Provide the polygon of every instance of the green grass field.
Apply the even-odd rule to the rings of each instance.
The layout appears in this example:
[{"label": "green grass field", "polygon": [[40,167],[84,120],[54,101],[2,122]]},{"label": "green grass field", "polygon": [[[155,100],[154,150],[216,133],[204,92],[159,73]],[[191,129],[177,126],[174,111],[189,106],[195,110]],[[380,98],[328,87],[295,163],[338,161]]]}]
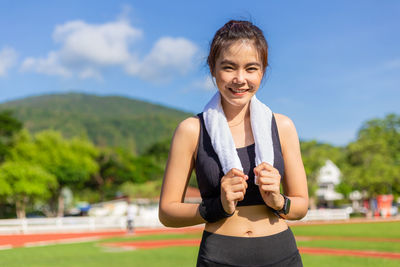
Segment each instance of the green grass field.
[{"label": "green grass field", "polygon": [[[102,243],[113,242],[120,242],[136,240],[152,240],[186,238],[200,238],[201,233],[189,234],[162,234],[136,237],[132,236],[104,239],[99,241],[71,244],[54,245],[41,247],[21,248],[0,251],[0,267],[11,267],[106,267],[142,266],[146,267],[159,266],[195,266],[198,249],[197,247],[175,247],[152,249],[145,249],[130,251],[108,250],[101,246]],[[331,238],[305,241],[298,241],[298,247],[318,247],[396,252],[400,253],[400,222],[387,222],[385,223],[351,224],[331,225],[304,225],[291,227],[296,237],[305,236],[309,237],[318,236]],[[400,260],[338,256],[313,255],[302,254],[304,266],[389,266],[400,266]],[[390,241],[379,241],[363,240],[363,238],[377,238],[398,239]],[[354,238],[354,240],[341,239],[341,237]]]}]

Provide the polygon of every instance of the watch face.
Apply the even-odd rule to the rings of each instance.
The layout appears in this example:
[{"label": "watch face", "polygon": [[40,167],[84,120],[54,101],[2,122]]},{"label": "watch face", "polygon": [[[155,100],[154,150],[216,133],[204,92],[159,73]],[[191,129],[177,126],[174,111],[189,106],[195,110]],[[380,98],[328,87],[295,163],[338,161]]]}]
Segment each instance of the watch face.
[{"label": "watch face", "polygon": [[279,212],[284,214],[285,214],[285,215],[289,213],[291,200],[289,198],[282,194],[282,195],[284,198],[284,205],[281,211]]},{"label": "watch face", "polygon": [[291,201],[289,198],[285,197],[284,213],[285,215],[289,213]]}]

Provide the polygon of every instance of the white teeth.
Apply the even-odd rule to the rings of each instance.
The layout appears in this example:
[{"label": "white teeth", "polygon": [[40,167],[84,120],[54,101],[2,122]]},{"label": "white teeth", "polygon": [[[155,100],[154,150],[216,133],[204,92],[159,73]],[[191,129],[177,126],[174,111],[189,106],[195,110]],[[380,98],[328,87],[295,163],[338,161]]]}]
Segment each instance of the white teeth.
[{"label": "white teeth", "polygon": [[231,88],[232,91],[236,93],[242,93],[246,91],[248,90],[246,89],[241,89],[243,90],[237,89],[233,89]]}]

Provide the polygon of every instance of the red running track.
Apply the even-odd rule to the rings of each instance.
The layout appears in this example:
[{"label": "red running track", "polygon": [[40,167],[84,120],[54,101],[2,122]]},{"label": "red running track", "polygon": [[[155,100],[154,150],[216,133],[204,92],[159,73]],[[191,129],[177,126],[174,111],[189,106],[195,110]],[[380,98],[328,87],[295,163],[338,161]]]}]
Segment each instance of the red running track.
[{"label": "red running track", "polygon": [[[99,239],[111,237],[116,236],[123,236],[127,235],[126,231],[100,231],[98,232],[88,232],[66,233],[52,233],[30,234],[18,234],[0,235],[0,249],[7,249],[26,246],[34,246],[47,245],[59,243],[64,243],[86,241]],[[180,233],[201,232],[202,228],[196,227],[176,228],[178,229],[170,228],[138,228],[135,232],[135,236],[152,234],[167,233]]]},{"label": "red running track", "polygon": [[[25,246],[34,246],[47,245],[59,243],[70,243],[93,240],[115,236],[123,236],[127,235],[125,231],[109,231],[107,232],[95,232],[73,233],[57,233],[35,234],[26,234],[0,235],[0,249],[6,249]],[[305,254],[328,255],[348,256],[381,258],[396,259],[400,259],[400,253],[390,252],[385,252],[362,250],[353,250],[307,247],[299,247],[300,253]],[[171,239],[169,240],[157,240],[111,243],[105,243],[101,246],[110,247],[119,247],[127,249],[147,249],[174,246],[199,246],[200,242],[200,239]],[[137,229],[135,232],[135,236],[161,233],[188,233],[201,232],[202,228],[200,227],[188,227],[176,229],[172,228],[150,229]]]}]

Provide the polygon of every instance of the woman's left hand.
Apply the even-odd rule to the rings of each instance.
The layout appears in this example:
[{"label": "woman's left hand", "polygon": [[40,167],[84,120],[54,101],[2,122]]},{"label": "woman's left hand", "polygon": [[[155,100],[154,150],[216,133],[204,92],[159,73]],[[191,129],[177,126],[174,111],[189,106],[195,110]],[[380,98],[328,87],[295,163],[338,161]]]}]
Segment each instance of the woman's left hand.
[{"label": "woman's left hand", "polygon": [[276,210],[282,209],[284,204],[284,199],[280,192],[280,185],[281,177],[278,170],[271,165],[265,162],[263,162],[254,168],[254,173],[257,178],[258,183],[259,187],[260,193],[265,203],[270,207]]}]

